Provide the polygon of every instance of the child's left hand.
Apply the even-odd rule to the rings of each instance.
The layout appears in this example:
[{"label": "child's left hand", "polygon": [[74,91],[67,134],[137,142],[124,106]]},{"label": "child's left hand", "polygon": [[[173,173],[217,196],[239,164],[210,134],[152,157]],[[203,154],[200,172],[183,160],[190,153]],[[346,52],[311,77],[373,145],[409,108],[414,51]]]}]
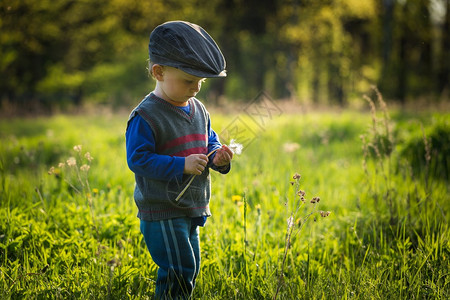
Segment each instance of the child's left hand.
[{"label": "child's left hand", "polygon": [[231,161],[233,156],[233,153],[230,148],[229,149],[226,145],[222,145],[222,148],[221,148],[217,150],[213,160],[213,164],[219,167],[222,166],[228,165]]}]

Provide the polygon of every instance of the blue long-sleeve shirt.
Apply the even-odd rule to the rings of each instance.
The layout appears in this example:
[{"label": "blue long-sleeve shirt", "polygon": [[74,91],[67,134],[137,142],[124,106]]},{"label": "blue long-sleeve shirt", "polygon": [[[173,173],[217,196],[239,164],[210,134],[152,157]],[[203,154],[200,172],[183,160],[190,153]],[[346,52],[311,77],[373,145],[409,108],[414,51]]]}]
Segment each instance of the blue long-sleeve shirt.
[{"label": "blue long-sleeve shirt", "polygon": [[[151,128],[141,116],[137,115],[129,122],[126,134],[126,138],[127,160],[129,168],[137,175],[154,179],[165,180],[169,180],[175,177],[181,181],[184,169],[185,161],[185,157],[162,155],[156,153],[155,139]],[[217,135],[211,128],[210,120],[208,120],[208,153],[222,146]],[[217,171],[224,174],[230,170],[230,165],[218,167],[212,163],[215,153],[209,157],[208,166]],[[188,114],[190,106],[178,107]]]}]

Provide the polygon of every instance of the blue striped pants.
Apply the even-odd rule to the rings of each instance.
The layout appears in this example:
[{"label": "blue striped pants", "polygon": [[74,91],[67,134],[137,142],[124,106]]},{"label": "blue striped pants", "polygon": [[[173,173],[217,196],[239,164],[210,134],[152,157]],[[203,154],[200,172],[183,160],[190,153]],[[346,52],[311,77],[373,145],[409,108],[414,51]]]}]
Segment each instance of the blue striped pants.
[{"label": "blue striped pants", "polygon": [[152,222],[140,220],[140,228],[153,261],[159,266],[155,292],[155,299],[187,299],[191,296],[200,267],[200,256],[199,233],[198,226],[192,222],[192,218],[177,218]]}]

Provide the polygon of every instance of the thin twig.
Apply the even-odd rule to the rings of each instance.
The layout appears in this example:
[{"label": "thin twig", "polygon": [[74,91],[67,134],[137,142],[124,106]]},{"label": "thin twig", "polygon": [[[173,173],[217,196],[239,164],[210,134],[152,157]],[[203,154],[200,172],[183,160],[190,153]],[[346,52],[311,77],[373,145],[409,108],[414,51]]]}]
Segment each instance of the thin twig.
[{"label": "thin twig", "polygon": [[[182,191],[181,191],[177,197],[176,196],[175,202],[178,202],[181,197],[182,197],[193,181],[196,175],[191,175],[191,177],[189,181]],[[207,154],[207,157],[209,157],[219,149],[221,148],[218,148],[211,151],[211,152]]]}]

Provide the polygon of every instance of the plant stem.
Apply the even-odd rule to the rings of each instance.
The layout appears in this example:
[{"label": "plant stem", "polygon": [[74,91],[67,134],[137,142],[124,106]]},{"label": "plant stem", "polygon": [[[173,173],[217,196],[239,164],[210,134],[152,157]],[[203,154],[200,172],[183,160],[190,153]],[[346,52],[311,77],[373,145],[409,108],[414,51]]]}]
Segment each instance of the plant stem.
[{"label": "plant stem", "polygon": [[[191,177],[189,181],[182,191],[181,191],[177,197],[176,196],[175,202],[178,202],[179,200],[184,194],[191,184],[194,179],[196,175],[191,175]],[[209,157],[219,149],[221,148],[216,148],[218,149],[212,150],[209,154],[208,152],[207,157]]]}]

